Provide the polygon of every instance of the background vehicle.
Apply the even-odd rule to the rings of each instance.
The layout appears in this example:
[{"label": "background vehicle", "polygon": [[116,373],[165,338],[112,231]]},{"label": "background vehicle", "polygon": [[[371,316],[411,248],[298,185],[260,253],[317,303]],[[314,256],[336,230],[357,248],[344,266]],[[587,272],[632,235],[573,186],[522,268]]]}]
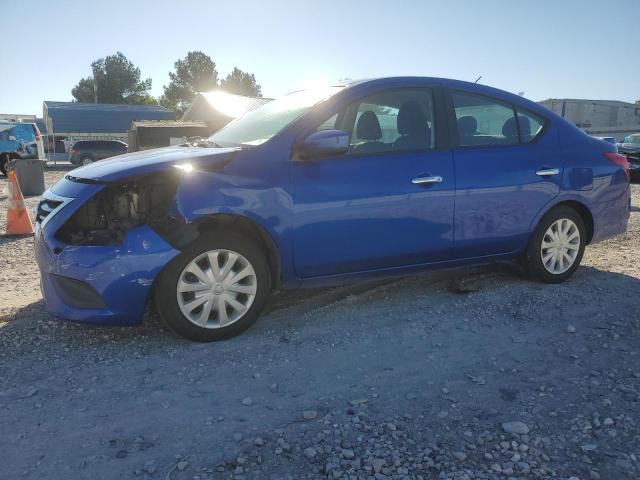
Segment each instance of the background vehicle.
[{"label": "background vehicle", "polygon": [[123,142],[115,140],[85,140],[75,142],[69,150],[69,161],[76,165],[83,165],[107,158],[123,154],[127,152],[127,144]]},{"label": "background vehicle", "polygon": [[615,137],[594,137],[605,141],[606,141],[615,145],[617,142]]},{"label": "background vehicle", "polygon": [[44,148],[40,131],[35,123],[0,121],[0,172],[6,175],[9,162],[14,159],[23,158],[29,159],[34,158],[45,159]]},{"label": "background vehicle", "polygon": [[518,259],[532,277],[551,284],[567,280],[579,266],[586,245],[625,232],[630,213],[630,192],[627,160],[610,144],[594,138],[543,107],[512,94],[481,85],[445,79],[402,77],[357,82],[348,86],[294,92],[246,114],[208,139],[185,146],[135,153],[76,169],[45,194],[37,215],[35,248],[46,306],[57,316],[84,322],[131,324],[140,322],[148,298],[154,298],[161,319],[181,335],[199,341],[221,340],[242,332],[257,319],[272,289],[341,283],[353,279],[403,274],[426,269]]},{"label": "background vehicle", "polygon": [[619,143],[617,145],[619,152],[627,157],[630,165],[631,175],[632,180],[636,181],[640,180],[640,133],[633,134],[626,137]]}]

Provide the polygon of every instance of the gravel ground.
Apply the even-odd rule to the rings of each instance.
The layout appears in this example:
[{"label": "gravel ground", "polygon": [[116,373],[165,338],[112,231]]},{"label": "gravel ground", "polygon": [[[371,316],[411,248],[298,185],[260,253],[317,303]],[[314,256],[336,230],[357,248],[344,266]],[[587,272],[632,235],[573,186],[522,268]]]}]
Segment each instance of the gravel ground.
[{"label": "gravel ground", "polygon": [[[156,479],[298,478],[455,479],[640,479],[640,269],[637,258],[640,247],[640,185],[633,185],[632,217],[627,234],[588,248],[581,269],[565,285],[543,285],[522,279],[511,265],[474,268],[340,288],[283,294],[274,298],[262,319],[246,333],[225,343],[192,344],[160,330],[152,318],[139,328],[97,328],[57,321],[47,315],[40,300],[31,239],[0,239],[0,432],[0,478],[93,479],[127,478]],[[0,227],[5,223],[6,200],[0,200]],[[64,172],[47,171],[48,184]],[[0,193],[7,182],[0,178]]]}]

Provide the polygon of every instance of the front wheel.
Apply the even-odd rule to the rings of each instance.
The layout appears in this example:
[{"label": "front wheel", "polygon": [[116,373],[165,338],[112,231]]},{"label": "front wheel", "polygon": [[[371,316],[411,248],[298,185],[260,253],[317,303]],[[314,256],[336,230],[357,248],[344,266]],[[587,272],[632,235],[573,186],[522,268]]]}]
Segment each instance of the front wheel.
[{"label": "front wheel", "polygon": [[230,232],[216,232],[210,235],[204,235],[168,264],[159,279],[155,289],[155,302],[161,321],[179,334],[191,340],[206,342],[227,339],[239,334],[251,326],[257,319],[271,291],[271,277],[268,261],[262,248],[250,238]]},{"label": "front wheel", "polygon": [[529,243],[523,259],[525,267],[531,276],[546,283],[560,283],[571,277],[578,267],[583,256],[587,238],[584,222],[579,214],[571,208],[562,206],[547,213],[540,222]]}]

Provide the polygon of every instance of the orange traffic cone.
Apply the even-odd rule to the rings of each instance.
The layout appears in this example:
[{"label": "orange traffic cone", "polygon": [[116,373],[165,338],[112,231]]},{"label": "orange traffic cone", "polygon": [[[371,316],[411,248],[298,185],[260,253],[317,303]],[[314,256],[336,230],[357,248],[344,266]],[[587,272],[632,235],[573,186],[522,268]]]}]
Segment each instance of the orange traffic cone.
[{"label": "orange traffic cone", "polygon": [[11,169],[8,174],[8,181],[9,191],[6,234],[7,236],[22,235],[29,235],[34,233],[33,227],[27,210],[24,203],[24,198],[20,189],[15,172]]}]

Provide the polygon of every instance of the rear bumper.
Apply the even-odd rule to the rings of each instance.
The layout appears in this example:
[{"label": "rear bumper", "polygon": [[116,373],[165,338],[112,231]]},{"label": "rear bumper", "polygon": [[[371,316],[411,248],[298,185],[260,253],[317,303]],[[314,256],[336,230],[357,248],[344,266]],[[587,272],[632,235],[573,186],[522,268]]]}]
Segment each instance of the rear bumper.
[{"label": "rear bumper", "polygon": [[[140,324],[153,282],[166,263],[179,254],[149,227],[142,226],[127,232],[121,245],[107,246],[77,246],[63,244],[55,238],[55,233],[77,207],[84,203],[83,195],[71,201],[61,210],[41,224],[36,224],[35,253],[40,272],[41,288],[47,310],[59,318],[92,324],[133,325]],[[95,190],[95,186],[87,186],[87,190]]]}]

